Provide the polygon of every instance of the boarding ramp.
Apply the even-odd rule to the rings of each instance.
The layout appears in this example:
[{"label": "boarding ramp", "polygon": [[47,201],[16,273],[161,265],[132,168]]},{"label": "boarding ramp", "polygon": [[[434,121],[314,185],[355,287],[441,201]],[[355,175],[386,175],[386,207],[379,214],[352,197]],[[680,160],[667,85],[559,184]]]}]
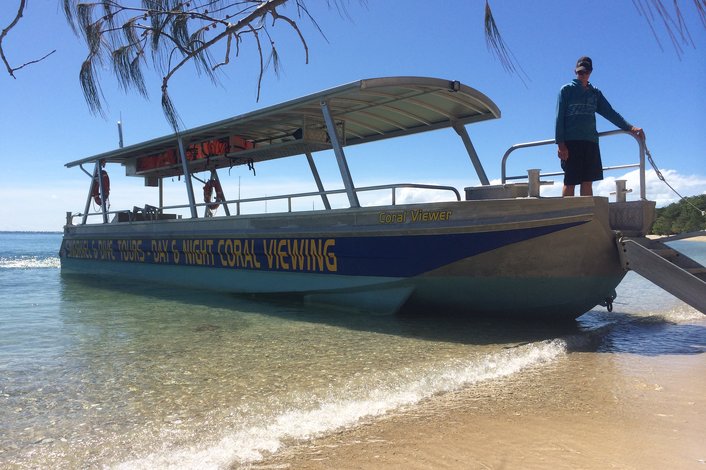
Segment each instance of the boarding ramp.
[{"label": "boarding ramp", "polygon": [[706,314],[706,268],[702,265],[672,247],[668,246],[665,242],[706,235],[706,230],[657,239],[650,239],[645,236],[649,231],[655,219],[655,202],[643,200],[635,201],[626,201],[625,180],[616,180],[616,202],[609,204],[610,227],[617,235],[618,250],[624,269],[634,271],[696,309]]},{"label": "boarding ramp", "polygon": [[706,315],[706,267],[664,243],[666,241],[706,235],[706,230],[682,236],[656,240],[643,237],[619,237],[618,242],[619,252],[622,264],[625,269],[634,271]]}]

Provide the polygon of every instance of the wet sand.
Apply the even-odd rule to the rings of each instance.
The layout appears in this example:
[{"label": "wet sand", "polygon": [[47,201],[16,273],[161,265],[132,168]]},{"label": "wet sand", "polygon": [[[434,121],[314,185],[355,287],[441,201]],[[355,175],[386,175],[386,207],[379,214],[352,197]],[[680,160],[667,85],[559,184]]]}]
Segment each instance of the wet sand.
[{"label": "wet sand", "polygon": [[251,468],[332,469],[529,469],[533,468],[600,469],[706,469],[706,354],[645,356],[632,354],[572,352],[553,364],[524,371],[508,379],[477,384],[464,390],[434,397],[416,406],[304,444],[293,444],[275,457],[259,463]]}]

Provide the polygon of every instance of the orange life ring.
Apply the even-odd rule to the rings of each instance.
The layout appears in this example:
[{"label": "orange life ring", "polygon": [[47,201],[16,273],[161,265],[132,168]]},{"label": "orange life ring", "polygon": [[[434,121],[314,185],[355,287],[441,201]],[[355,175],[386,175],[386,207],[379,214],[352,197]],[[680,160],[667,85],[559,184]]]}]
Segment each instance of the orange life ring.
[{"label": "orange life ring", "polygon": [[[224,196],[221,185],[219,181],[215,179],[209,179],[204,186],[204,202],[208,204],[208,208],[212,210],[216,210],[220,205],[217,201],[224,201]],[[215,188],[215,196],[216,194],[215,202],[212,203],[211,198]]]},{"label": "orange life ring", "polygon": [[[97,178],[95,176],[93,182],[92,189],[91,193],[95,203],[99,206],[103,205],[102,204],[100,192],[100,185]],[[101,176],[104,195],[106,202],[108,198],[110,191],[110,182],[108,174],[105,170],[101,170]]]}]

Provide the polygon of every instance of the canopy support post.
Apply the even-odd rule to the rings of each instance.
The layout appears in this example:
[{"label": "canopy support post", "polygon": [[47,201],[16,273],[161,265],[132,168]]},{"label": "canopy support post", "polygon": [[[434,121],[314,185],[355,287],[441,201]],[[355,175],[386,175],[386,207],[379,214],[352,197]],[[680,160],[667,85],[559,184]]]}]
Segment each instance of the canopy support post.
[{"label": "canopy support post", "polygon": [[335,154],[346,192],[348,197],[351,208],[359,208],[360,204],[357,196],[348,165],[340,142],[335,123],[328,104],[327,100],[321,100],[320,104],[330,140]]},{"label": "canopy support post", "polygon": [[[224,209],[226,216],[231,216],[228,205],[226,202],[227,198],[224,196],[222,200],[218,200],[218,196],[216,193],[216,202],[219,202],[223,204]],[[220,179],[219,177],[216,169],[211,169],[211,178],[216,180],[217,181],[218,181],[220,187]]]},{"label": "canopy support post", "polygon": [[163,183],[163,178],[159,176],[158,182],[159,208],[159,212],[162,213],[163,211],[164,204]]},{"label": "canopy support post", "polygon": [[185,151],[183,143],[181,136],[177,136],[177,139],[180,157],[188,195],[190,208],[191,218],[198,218],[191,176],[189,169]]},{"label": "canopy support post", "polygon": [[306,152],[305,154],[317,186],[318,190],[321,194],[322,201],[326,209],[330,211],[331,207],[319,174],[314,162],[313,157],[310,152]]},{"label": "canopy support post", "polygon": [[[85,207],[83,216],[82,217],[82,224],[86,224],[89,210],[90,210],[90,204],[93,194],[93,186],[96,181],[98,182],[99,194],[101,202],[101,208],[103,223],[108,223],[105,192],[102,179],[102,167],[101,162],[99,159],[95,164],[93,173],[91,177],[91,181],[89,185],[89,189]],[[81,168],[83,170],[82,165]]]},{"label": "canopy support post", "polygon": [[98,180],[99,190],[99,194],[101,202],[101,208],[103,223],[108,223],[107,209],[106,207],[107,203],[107,199],[105,193],[105,189],[103,183],[102,173],[103,173],[101,161],[99,160],[97,163],[96,170],[95,170]]},{"label": "canopy support post", "polygon": [[[92,197],[92,193],[93,183],[95,180],[97,174],[98,174],[100,162],[96,161],[91,179],[89,185],[88,193],[84,210],[81,224],[85,225],[87,222],[88,213],[90,209],[90,202]],[[81,169],[86,173],[88,172],[81,166]]]},{"label": "canopy support post", "polygon": [[466,130],[464,125],[459,123],[453,123],[453,128],[461,138],[482,185],[490,185],[489,181],[476,151]]}]

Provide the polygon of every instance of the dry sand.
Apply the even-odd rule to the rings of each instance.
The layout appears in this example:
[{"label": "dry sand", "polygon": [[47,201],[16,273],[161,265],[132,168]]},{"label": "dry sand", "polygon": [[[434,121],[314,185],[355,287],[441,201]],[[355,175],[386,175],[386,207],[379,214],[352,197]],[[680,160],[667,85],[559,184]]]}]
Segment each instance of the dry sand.
[{"label": "dry sand", "polygon": [[509,379],[474,385],[462,391],[434,397],[414,407],[308,443],[290,446],[274,458],[259,463],[251,468],[324,469],[579,469],[706,469],[706,354],[648,356],[608,353],[569,353],[554,364],[525,371]]}]

